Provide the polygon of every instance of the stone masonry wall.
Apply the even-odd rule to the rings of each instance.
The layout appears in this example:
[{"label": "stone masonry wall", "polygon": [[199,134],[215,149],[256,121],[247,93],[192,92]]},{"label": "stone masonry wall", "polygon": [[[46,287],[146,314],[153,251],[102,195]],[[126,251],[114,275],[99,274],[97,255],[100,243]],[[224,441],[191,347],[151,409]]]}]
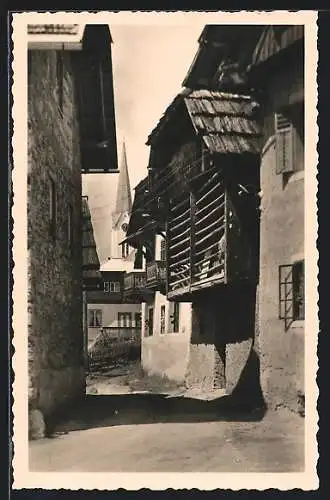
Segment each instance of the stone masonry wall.
[{"label": "stone masonry wall", "polygon": [[[28,270],[29,292],[28,302],[29,312],[28,338],[29,356],[29,409],[38,409],[46,416],[69,399],[84,394],[81,273],[81,233],[80,229],[81,207],[81,178],[77,115],[74,96],[74,85],[69,54],[63,53],[64,68],[63,77],[63,111],[60,110],[56,70],[56,51],[30,51],[29,56],[28,126],[28,247],[29,257]],[[49,215],[50,199],[49,184],[51,178],[56,185],[56,229],[54,239],[49,231]],[[72,240],[70,244],[68,222],[70,205],[72,209]]]}]

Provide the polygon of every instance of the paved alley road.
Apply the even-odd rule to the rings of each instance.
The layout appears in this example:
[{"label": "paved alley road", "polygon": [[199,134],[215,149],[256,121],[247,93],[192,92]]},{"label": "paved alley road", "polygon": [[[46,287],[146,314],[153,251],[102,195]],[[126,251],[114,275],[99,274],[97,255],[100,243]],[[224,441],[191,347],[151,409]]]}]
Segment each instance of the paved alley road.
[{"label": "paved alley road", "polygon": [[66,432],[54,436],[56,437],[30,442],[30,469],[34,471],[117,472],[187,472],[191,471],[206,472],[300,472],[304,468],[303,419],[283,411],[273,414],[267,413],[261,421],[246,420],[241,422],[239,418],[222,419],[213,412],[202,411],[199,402],[195,411],[182,412],[176,401],[158,396],[130,396],[114,396],[107,400],[105,396],[95,397],[95,404],[89,397],[89,407],[84,415],[78,414],[64,424],[57,426],[56,430]]}]

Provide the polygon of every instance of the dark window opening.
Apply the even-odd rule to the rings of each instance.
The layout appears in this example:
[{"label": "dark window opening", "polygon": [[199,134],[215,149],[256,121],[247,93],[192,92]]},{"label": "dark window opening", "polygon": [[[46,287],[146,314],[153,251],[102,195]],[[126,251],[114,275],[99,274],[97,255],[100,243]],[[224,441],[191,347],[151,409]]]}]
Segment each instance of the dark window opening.
[{"label": "dark window opening", "polygon": [[88,312],[88,326],[92,328],[98,328],[102,326],[102,310],[98,309],[90,309]]},{"label": "dark window opening", "polygon": [[135,328],[136,328],[140,329],[141,327],[142,321],[141,317],[141,313],[135,313]]},{"label": "dark window opening", "polygon": [[143,257],[142,248],[138,248],[135,255],[134,265],[134,269],[142,269],[143,263]]},{"label": "dark window opening", "polygon": [[126,258],[129,254],[129,247],[128,243],[124,243],[121,245],[122,251],[122,258]]},{"label": "dark window opening", "polygon": [[152,336],[153,334],[153,309],[152,307],[148,309],[148,317],[146,321],[146,329],[145,336]]},{"label": "dark window opening", "polygon": [[160,315],[160,333],[163,334],[165,333],[165,305],[163,305],[161,306]]},{"label": "dark window opening", "polygon": [[127,328],[131,328],[132,326],[132,314],[130,313],[125,312],[123,313],[118,313],[118,326],[120,327]]},{"label": "dark window opening", "polygon": [[287,329],[294,320],[304,320],[305,314],[305,301],[304,278],[304,261],[300,261],[290,265],[281,265],[279,268],[279,318],[285,320],[285,326]]},{"label": "dark window opening", "polygon": [[304,261],[299,261],[301,262],[296,262],[293,266],[292,272],[293,284],[293,320],[303,320],[305,316],[305,298],[304,275]]},{"label": "dark window opening", "polygon": [[120,292],[120,282],[104,282],[104,292],[109,293],[116,293]]},{"label": "dark window opening", "polygon": [[171,330],[175,333],[179,332],[180,309],[180,303],[178,302],[173,302],[171,306],[172,310],[172,314],[170,314],[170,321],[172,325],[172,329]]},{"label": "dark window opening", "polygon": [[161,241],[160,256],[160,260],[164,262],[166,261],[166,242],[164,238]]}]

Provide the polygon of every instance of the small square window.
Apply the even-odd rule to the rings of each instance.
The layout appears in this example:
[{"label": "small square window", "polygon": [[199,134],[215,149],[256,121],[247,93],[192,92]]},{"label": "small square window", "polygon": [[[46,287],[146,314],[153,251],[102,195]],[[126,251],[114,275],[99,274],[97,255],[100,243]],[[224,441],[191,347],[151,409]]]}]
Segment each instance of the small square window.
[{"label": "small square window", "polygon": [[304,261],[298,261],[293,264],[285,265],[281,265],[279,268],[279,318],[284,319],[286,328],[288,328],[293,321],[299,320],[303,320],[305,316],[305,301],[304,278],[305,280],[304,271]]},{"label": "small square window", "polygon": [[92,328],[98,328],[102,326],[102,310],[100,309],[90,309],[88,312],[88,326]]}]

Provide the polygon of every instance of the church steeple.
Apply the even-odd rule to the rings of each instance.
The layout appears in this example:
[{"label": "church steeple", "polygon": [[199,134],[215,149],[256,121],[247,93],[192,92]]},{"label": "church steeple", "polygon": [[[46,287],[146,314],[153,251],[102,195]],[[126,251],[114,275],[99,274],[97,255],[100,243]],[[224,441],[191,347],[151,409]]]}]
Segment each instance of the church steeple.
[{"label": "church steeple", "polygon": [[117,191],[116,203],[115,208],[115,213],[119,215],[119,214],[130,213],[132,208],[132,204],[130,184],[128,171],[126,150],[125,143],[123,140],[122,160],[121,160]]}]

